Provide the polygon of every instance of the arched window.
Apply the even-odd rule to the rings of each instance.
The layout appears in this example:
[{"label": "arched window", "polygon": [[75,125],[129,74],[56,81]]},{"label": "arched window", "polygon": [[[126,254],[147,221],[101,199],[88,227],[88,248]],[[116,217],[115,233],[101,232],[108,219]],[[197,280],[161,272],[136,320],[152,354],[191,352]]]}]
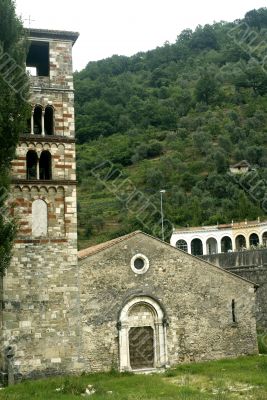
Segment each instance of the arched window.
[{"label": "arched window", "polygon": [[264,232],[262,236],[262,242],[264,247],[267,247],[267,232]]},{"label": "arched window", "polygon": [[176,248],[180,250],[182,250],[186,252],[188,252],[188,248],[187,243],[186,241],[181,239],[182,240],[178,240],[176,243]]},{"label": "arched window", "polygon": [[29,150],[26,157],[27,173],[27,179],[29,180],[34,179],[38,179],[37,172],[38,157],[36,152],[32,150]]},{"label": "arched window", "polygon": [[53,107],[49,106],[48,105],[45,109],[44,119],[44,123],[45,133],[47,135],[53,135],[54,133],[54,112]]},{"label": "arched window", "polygon": [[230,237],[226,236],[221,239],[221,249],[222,253],[226,253],[230,251],[232,251],[232,241]]},{"label": "arched window", "polygon": [[238,235],[235,240],[236,246],[236,248],[238,251],[246,248],[246,238],[242,235]]},{"label": "arched window", "polygon": [[43,180],[48,180],[52,179],[52,162],[51,155],[49,151],[44,151],[41,153],[39,165],[40,171],[40,179]]},{"label": "arched window", "polygon": [[207,238],[206,246],[207,254],[217,254],[218,252],[218,247],[217,240],[213,238],[209,238],[208,240]]},{"label": "arched window", "polygon": [[33,126],[34,134],[42,134],[42,108],[41,106],[37,106],[34,108],[33,119]]},{"label": "arched window", "polygon": [[254,233],[250,235],[249,240],[249,245],[252,246],[258,246],[259,242],[259,238],[257,234]]},{"label": "arched window", "polygon": [[203,255],[203,247],[202,242],[201,240],[196,238],[197,239],[193,239],[191,243],[191,254],[194,255]]},{"label": "arched window", "polygon": [[37,237],[46,236],[47,234],[48,219],[47,212],[47,205],[43,200],[37,199],[39,200],[35,200],[32,204],[32,235],[33,237]]}]

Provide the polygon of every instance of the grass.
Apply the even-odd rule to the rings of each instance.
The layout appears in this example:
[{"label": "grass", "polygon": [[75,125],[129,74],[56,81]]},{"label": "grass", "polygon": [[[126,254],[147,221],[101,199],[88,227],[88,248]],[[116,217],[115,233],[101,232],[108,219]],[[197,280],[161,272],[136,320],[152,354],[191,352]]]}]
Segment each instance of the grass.
[{"label": "grass", "polygon": [[5,388],[0,391],[0,400],[73,400],[81,398],[87,388],[95,390],[93,395],[83,397],[95,400],[102,400],[106,399],[115,400],[197,400],[235,400],[267,400],[267,356],[252,356],[229,360],[224,360],[193,364],[180,365],[161,374],[145,375],[121,374],[112,372],[108,373],[83,375],[79,377],[61,377],[32,381],[27,381],[12,387]]}]

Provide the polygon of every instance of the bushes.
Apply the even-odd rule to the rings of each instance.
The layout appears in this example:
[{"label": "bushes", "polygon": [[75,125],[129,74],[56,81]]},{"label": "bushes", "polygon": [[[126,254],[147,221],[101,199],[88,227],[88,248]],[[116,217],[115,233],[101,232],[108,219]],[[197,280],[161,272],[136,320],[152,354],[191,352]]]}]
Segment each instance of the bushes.
[{"label": "bushes", "polygon": [[259,353],[262,354],[267,354],[267,331],[263,329],[258,329],[257,335],[258,341],[258,345]]},{"label": "bushes", "polygon": [[132,157],[132,162],[135,163],[141,160],[149,158],[152,158],[160,155],[163,154],[163,147],[162,143],[156,140],[151,140],[148,144],[144,143],[139,145],[136,149],[135,153]]}]

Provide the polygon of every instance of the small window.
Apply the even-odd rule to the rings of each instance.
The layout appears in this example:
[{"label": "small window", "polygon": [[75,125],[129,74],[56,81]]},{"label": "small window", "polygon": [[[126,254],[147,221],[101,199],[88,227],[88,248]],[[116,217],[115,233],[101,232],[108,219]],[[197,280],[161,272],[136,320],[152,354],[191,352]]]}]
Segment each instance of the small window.
[{"label": "small window", "polygon": [[232,241],[230,237],[226,236],[224,236],[221,240],[221,249],[222,253],[224,253],[231,252],[232,250]]},{"label": "small window", "polygon": [[39,165],[40,171],[40,180],[51,180],[52,178],[52,162],[51,155],[49,151],[44,151],[41,153]]},{"label": "small window", "polygon": [[267,247],[267,232],[264,232],[262,236],[262,240],[264,248],[265,247]]},{"label": "small window", "polygon": [[49,75],[49,43],[47,42],[37,42],[33,41],[30,45],[27,57],[26,63],[27,71],[30,67],[31,70],[35,69],[36,71],[36,75],[39,76],[48,77]]},{"label": "small window", "polygon": [[236,244],[236,248],[238,251],[246,249],[246,238],[242,235],[238,235],[235,240]]},{"label": "small window", "polygon": [[234,323],[238,322],[236,320],[236,304],[235,299],[232,299],[232,322]]},{"label": "small window", "polygon": [[143,258],[136,258],[134,261],[134,267],[138,270],[142,270],[144,268],[145,264],[145,262]]},{"label": "small window", "polygon": [[176,244],[176,248],[180,250],[182,250],[186,252],[188,252],[188,248],[187,243],[186,241],[181,239],[182,240],[178,240]]},{"label": "small window", "polygon": [[137,274],[142,274],[146,272],[148,270],[149,266],[149,261],[147,257],[141,254],[136,254],[131,260],[131,269]]},{"label": "small window", "polygon": [[197,238],[196,238],[192,240],[191,245],[191,254],[196,256],[201,255],[203,255],[203,245],[201,240]]},{"label": "small window", "polygon": [[53,135],[54,133],[54,111],[52,107],[51,106],[47,106],[45,109],[44,122],[45,134],[48,135]]},{"label": "small window", "polygon": [[249,238],[249,242],[250,246],[255,247],[259,245],[259,238],[257,234],[253,233],[254,234],[251,234]]},{"label": "small window", "polygon": [[33,119],[34,129],[34,134],[41,134],[42,132],[42,107],[40,106],[36,106],[34,109]]},{"label": "small window", "polygon": [[27,173],[27,179],[30,180],[37,179],[37,171],[38,157],[35,151],[31,150],[29,150],[26,157]]}]

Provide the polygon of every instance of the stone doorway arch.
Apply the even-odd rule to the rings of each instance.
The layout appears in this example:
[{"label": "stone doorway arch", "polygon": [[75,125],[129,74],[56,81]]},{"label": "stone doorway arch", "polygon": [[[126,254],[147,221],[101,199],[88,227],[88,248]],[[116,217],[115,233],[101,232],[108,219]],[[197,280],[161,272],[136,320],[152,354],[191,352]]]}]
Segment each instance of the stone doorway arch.
[{"label": "stone doorway arch", "polygon": [[123,307],[119,315],[118,327],[119,329],[119,349],[120,371],[127,371],[165,367],[168,364],[167,359],[167,340],[166,336],[167,330],[167,322],[164,311],[157,301],[147,296],[137,296],[128,301]]}]

